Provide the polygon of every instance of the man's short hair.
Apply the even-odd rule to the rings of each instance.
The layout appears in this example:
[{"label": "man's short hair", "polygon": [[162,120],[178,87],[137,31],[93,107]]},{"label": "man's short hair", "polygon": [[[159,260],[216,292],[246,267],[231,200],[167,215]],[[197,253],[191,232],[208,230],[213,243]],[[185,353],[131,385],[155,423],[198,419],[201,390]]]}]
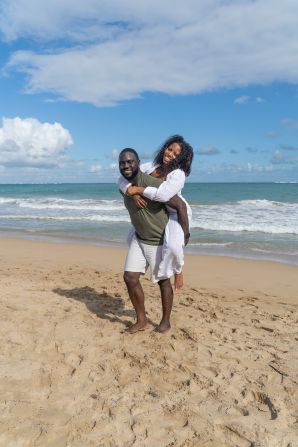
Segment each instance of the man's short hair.
[{"label": "man's short hair", "polygon": [[125,148],[120,152],[119,157],[120,160],[121,155],[126,152],[128,152],[133,153],[138,161],[140,161],[138,154],[133,148]]}]

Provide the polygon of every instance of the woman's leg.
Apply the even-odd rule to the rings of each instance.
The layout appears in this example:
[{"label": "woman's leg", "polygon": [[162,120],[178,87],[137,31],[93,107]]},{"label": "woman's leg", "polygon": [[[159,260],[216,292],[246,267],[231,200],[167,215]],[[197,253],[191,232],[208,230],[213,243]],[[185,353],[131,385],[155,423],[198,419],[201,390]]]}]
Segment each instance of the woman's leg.
[{"label": "woman's leg", "polygon": [[180,289],[183,285],[183,277],[182,270],[184,263],[184,253],[183,249],[184,245],[184,234],[175,214],[170,214],[168,223],[166,227],[165,232],[163,248],[162,260],[159,267],[158,273],[158,277],[163,278],[168,277],[175,276],[174,283],[176,289]]}]

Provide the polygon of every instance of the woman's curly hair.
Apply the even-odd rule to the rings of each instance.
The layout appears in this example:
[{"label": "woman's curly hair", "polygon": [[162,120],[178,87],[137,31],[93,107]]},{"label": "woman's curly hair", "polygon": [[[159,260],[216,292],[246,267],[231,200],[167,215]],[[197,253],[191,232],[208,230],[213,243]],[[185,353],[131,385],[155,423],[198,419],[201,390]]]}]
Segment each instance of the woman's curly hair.
[{"label": "woman's curly hair", "polygon": [[179,168],[184,171],[186,176],[190,175],[191,170],[191,166],[193,158],[193,149],[191,145],[185,141],[181,135],[173,135],[166,140],[161,147],[157,153],[154,159],[154,164],[161,166],[163,165],[163,158],[166,147],[167,149],[171,144],[176,143],[180,146],[181,150],[180,154],[172,161],[167,165],[169,172]]}]

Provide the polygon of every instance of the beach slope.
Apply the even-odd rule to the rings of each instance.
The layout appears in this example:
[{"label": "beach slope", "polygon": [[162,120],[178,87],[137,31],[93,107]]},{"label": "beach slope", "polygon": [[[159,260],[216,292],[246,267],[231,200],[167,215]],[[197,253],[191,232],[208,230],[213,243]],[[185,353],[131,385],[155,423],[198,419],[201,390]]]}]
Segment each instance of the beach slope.
[{"label": "beach slope", "polygon": [[0,446],[37,447],[179,447],[294,447],[298,445],[298,356],[297,352],[298,330],[298,268],[280,264],[213,257],[187,256],[185,271],[186,286],[175,295],[171,331],[164,336],[153,331],[160,319],[161,305],[157,287],[144,278],[143,282],[150,325],[147,331],[132,335],[122,332],[135,319],[122,278],[125,249],[39,242],[4,238],[0,242],[1,311],[0,384],[1,405]]}]

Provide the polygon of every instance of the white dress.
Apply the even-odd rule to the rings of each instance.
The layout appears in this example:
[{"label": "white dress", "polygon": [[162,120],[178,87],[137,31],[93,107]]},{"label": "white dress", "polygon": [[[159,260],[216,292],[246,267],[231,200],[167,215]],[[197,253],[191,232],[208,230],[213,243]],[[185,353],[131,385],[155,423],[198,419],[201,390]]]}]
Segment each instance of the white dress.
[{"label": "white dress", "polygon": [[[169,220],[165,230],[162,260],[160,264],[157,277],[161,279],[169,278],[175,274],[181,273],[184,262],[184,233],[178,221],[177,211],[167,205],[169,216]],[[172,198],[176,194],[186,203],[189,222],[190,223],[192,214],[190,206],[182,196],[181,191],[184,186],[185,180],[185,173],[180,169],[176,169],[168,174],[166,180],[162,182],[158,188],[149,186],[144,189],[143,196],[148,198],[148,199],[165,203]],[[124,194],[131,182],[120,176],[118,184]],[[141,164],[141,170],[146,173],[150,174],[157,168],[151,163]],[[133,227],[128,236],[128,241],[129,245],[134,233]]]}]

